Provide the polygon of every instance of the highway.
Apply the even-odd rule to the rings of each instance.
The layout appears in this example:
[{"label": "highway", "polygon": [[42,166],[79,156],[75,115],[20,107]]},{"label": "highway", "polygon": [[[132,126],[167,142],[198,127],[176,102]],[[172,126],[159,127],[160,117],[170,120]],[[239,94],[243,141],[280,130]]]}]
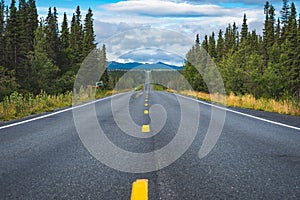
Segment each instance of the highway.
[{"label": "highway", "polygon": [[[26,123],[21,120],[0,125],[0,199],[131,199],[132,183],[138,179],[148,179],[149,199],[296,199],[300,199],[300,118],[296,117],[243,109],[233,109],[227,110],[224,125],[220,136],[211,152],[205,158],[199,159],[199,152],[209,127],[213,107],[209,104],[169,93],[149,90],[124,93],[73,109],[60,110],[56,113],[39,115],[28,118]],[[95,119],[91,110],[95,110],[96,118],[107,138],[118,147],[127,151],[143,154],[162,149],[174,139],[180,126],[181,120],[185,120],[190,129],[185,130],[188,138],[196,117],[185,113],[193,113],[191,105],[196,105],[200,112],[195,138],[191,139],[191,144],[179,158],[169,165],[159,169],[163,164],[165,158],[156,155],[142,162],[126,157],[128,162],[124,164],[124,170],[115,169],[96,159],[82,141],[82,137],[78,133],[78,123],[82,123],[87,134],[96,130],[93,124],[88,123]],[[127,118],[123,118],[117,123],[115,114],[122,113],[122,109],[128,109],[135,126],[131,128],[133,135],[126,134],[117,124],[127,122]],[[166,120],[154,120],[155,115],[151,116],[144,111],[155,112],[161,108],[148,110],[151,106],[159,103],[164,109]],[[117,154],[107,149],[102,149],[113,161],[122,162]],[[138,170],[145,169],[145,172],[134,173],[130,172],[131,167]],[[150,124],[149,131],[137,128]],[[173,151],[180,147],[181,143],[176,143]],[[151,167],[156,166],[157,170],[151,172]],[[262,120],[261,119],[271,120],[280,124]],[[159,125],[160,121],[166,122]],[[171,157],[173,152],[169,152]]]}]

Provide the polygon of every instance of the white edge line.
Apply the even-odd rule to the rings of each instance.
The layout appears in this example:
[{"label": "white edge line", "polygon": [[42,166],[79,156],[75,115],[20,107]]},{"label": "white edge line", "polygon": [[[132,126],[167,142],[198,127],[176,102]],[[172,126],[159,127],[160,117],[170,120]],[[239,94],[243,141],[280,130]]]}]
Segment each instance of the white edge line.
[{"label": "white edge line", "polygon": [[109,96],[96,100],[80,105],[76,106],[71,106],[73,107],[67,108],[62,110],[47,114],[34,118],[18,122],[3,126],[0,127],[0,130],[19,125],[27,123],[38,120],[46,118],[52,116],[69,111],[75,109],[76,109],[87,106],[91,104],[93,104],[110,98],[115,97],[126,93],[120,93],[118,94],[117,94]]},{"label": "white edge line", "polygon": [[[108,99],[114,97],[124,94],[126,93],[121,93],[114,95],[110,96],[100,99],[90,102],[80,105],[72,107],[55,112],[48,114],[44,115],[34,118],[22,121],[3,126],[0,127],[0,130],[15,126],[27,123],[34,121],[52,116],[65,112],[75,109],[76,109],[92,104]],[[293,129],[298,130],[300,131],[300,128],[298,127],[293,126],[269,120],[251,115],[236,111],[226,108],[214,105],[214,104],[209,103],[199,100],[189,97],[178,94],[174,94],[176,95],[186,99],[193,100],[197,102],[217,108],[223,110],[231,112],[237,114],[245,116],[251,118],[274,124],[285,127]]]},{"label": "white edge line", "polygon": [[226,108],[209,103],[196,99],[178,94],[175,95],[177,95],[187,99],[193,100],[203,104],[223,110],[231,112],[237,114],[245,116],[251,118],[259,120],[270,123],[281,126],[293,129],[298,130],[300,131],[300,128],[298,127],[293,126],[277,122],[270,120],[269,120],[262,118],[251,115],[236,111]]}]

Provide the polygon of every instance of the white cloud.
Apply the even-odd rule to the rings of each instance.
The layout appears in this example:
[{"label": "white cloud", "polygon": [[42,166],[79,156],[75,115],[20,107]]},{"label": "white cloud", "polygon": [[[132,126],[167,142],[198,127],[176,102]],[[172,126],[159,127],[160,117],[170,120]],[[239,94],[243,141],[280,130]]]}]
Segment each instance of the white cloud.
[{"label": "white cloud", "polygon": [[[193,43],[196,33],[199,33],[202,41],[204,34],[210,35],[214,31],[216,36],[221,28],[224,31],[226,27],[234,22],[241,28],[244,13],[247,14],[249,29],[256,29],[258,33],[261,33],[264,19],[263,8],[257,7],[241,8],[243,7],[234,8],[224,7],[217,5],[213,5],[213,1],[206,0],[202,1],[202,5],[197,4],[192,0],[129,0],[127,1],[121,1],[117,3],[107,4],[93,9],[94,17],[94,26],[96,37],[96,41],[100,45],[106,42],[108,50],[114,53],[113,57],[116,59],[121,59],[120,56],[133,50],[150,47],[164,50],[169,49],[177,51],[182,50],[180,55],[184,55]],[[59,15],[59,21],[61,24],[63,12],[67,12],[69,22],[75,10],[66,8],[57,8]],[[182,35],[190,41],[186,41],[174,40],[178,35],[173,36],[168,33],[167,29]],[[38,8],[40,15],[46,16],[49,8]],[[85,11],[82,11],[82,20],[84,19]],[[251,0],[239,1],[249,3]],[[153,31],[148,32],[142,31],[148,29]],[[155,28],[162,31],[154,32]],[[169,62],[166,58],[163,62]],[[173,60],[169,60],[170,65]],[[127,59],[122,58],[124,62]]]},{"label": "white cloud", "polygon": [[229,9],[216,5],[210,4],[200,5],[190,4],[186,2],[177,2],[161,0],[131,0],[127,1],[122,1],[115,3],[107,4],[100,7],[108,11],[113,12],[120,14],[121,13],[139,15],[151,16],[162,17],[179,17],[212,16],[217,16],[232,15],[234,10],[238,11],[240,9]]}]

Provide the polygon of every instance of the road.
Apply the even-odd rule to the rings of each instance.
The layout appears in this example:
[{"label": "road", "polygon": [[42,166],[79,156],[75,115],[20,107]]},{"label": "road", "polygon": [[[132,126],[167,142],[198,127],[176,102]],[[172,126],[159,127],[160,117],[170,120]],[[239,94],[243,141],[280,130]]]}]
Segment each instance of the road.
[{"label": "road", "polygon": [[[118,101],[125,103],[112,110],[112,99],[108,98],[95,102],[95,107],[91,104],[75,108],[76,112],[84,114],[86,127],[89,127],[89,121],[93,120],[92,112],[86,111],[95,108],[97,119],[108,139],[119,147],[131,152],[146,153],[161,149],[173,140],[178,130],[182,113],[177,98],[185,102],[182,106],[188,110],[190,104],[196,104],[200,111],[200,118],[196,136],[187,150],[178,160],[166,167],[156,171],[141,173],[123,172],[112,168],[95,159],[84,145],[77,132],[71,109],[48,116],[40,115],[40,119],[30,118],[30,122],[22,123],[22,120],[2,125],[0,132],[0,199],[130,199],[133,182],[138,179],[148,179],[149,199],[296,199],[300,199],[300,128],[300,118],[270,113],[237,109],[233,112],[227,111],[224,126],[216,145],[206,157],[200,159],[198,154],[208,129],[211,116],[212,106],[205,103],[182,97],[171,93],[150,91],[148,95],[149,106],[159,104],[165,109],[167,116],[165,124],[159,132],[151,137],[145,138],[134,137],[124,133],[117,125],[114,119],[114,112],[119,113],[126,104],[125,98],[130,97],[129,110],[132,119],[138,127],[150,123],[150,116],[144,113],[145,107],[146,92],[138,92],[126,93],[113,97]],[[160,157],[154,157],[143,163],[138,163],[142,169],[150,169],[151,164],[163,162]],[[293,127],[283,126],[240,114],[240,112],[286,124]],[[128,166],[134,168],[135,164],[128,158]],[[147,132],[140,131],[141,136],[147,136]],[[93,132],[94,128],[90,127],[87,132]],[[192,116],[187,121],[193,122]],[[150,134],[154,125],[150,126]],[[113,159],[118,160],[118,154]]]}]

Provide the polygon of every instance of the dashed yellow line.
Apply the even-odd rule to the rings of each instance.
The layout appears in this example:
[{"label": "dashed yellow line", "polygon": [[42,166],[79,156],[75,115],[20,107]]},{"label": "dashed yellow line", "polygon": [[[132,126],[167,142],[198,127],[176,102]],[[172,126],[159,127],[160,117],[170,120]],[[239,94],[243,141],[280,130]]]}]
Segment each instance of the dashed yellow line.
[{"label": "dashed yellow line", "polygon": [[131,200],[148,200],[148,180],[146,179],[139,179],[135,181],[132,186]]},{"label": "dashed yellow line", "polygon": [[148,125],[143,125],[142,128],[142,132],[145,133],[150,132],[150,126]]},{"label": "dashed yellow line", "polygon": [[149,111],[148,110],[144,110],[144,114],[149,114]]},{"label": "dashed yellow line", "polygon": [[147,103],[145,103],[146,108],[149,104]]}]

